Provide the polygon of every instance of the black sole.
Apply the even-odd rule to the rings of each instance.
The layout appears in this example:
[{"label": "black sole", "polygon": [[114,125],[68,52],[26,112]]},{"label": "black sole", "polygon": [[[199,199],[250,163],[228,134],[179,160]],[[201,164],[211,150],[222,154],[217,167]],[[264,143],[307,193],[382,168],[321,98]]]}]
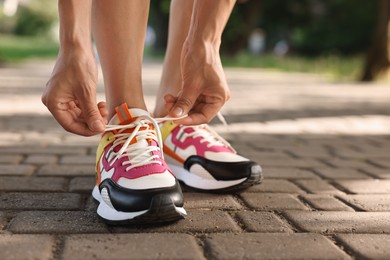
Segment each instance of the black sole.
[{"label": "black sole", "polygon": [[170,197],[162,195],[158,195],[153,198],[150,206],[147,212],[132,219],[116,221],[108,220],[103,218],[99,216],[104,222],[110,225],[119,225],[140,224],[140,225],[147,224],[152,224],[171,223],[185,218],[186,215],[182,213],[177,211],[175,206]]},{"label": "black sole", "polygon": [[263,179],[263,177],[262,172],[258,172],[254,173],[252,172],[250,176],[244,181],[243,182],[236,185],[220,189],[209,190],[196,188],[190,186],[179,180],[181,185],[184,185],[184,190],[207,193],[221,194],[228,193],[233,193],[240,192],[255,185],[261,184]]}]

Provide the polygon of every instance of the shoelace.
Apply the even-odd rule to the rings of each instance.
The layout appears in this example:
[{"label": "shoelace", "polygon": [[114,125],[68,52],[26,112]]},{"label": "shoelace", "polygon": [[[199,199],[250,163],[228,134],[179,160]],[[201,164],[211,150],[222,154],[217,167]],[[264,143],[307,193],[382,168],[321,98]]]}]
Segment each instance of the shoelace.
[{"label": "shoelace", "polygon": [[[121,125],[106,125],[106,131],[111,131],[116,130],[119,132],[109,137],[115,139],[112,150],[119,145],[123,145],[118,152],[112,152],[109,159],[111,160],[110,165],[112,166],[116,160],[128,156],[129,160],[124,162],[123,165],[132,164],[125,169],[128,171],[136,167],[152,164],[163,164],[158,159],[160,155],[153,155],[153,152],[160,151],[163,158],[163,154],[161,151],[163,144],[161,133],[158,126],[158,122],[169,120],[175,120],[183,118],[187,116],[187,114],[179,118],[153,118],[147,115],[143,115],[138,117],[135,121],[129,124]],[[158,146],[145,145],[150,139],[156,141]],[[133,129],[132,133],[123,132],[127,129]],[[130,144],[135,137],[137,142],[133,144]],[[153,128],[151,128],[150,123],[152,124]]]},{"label": "shoelace", "polygon": [[[208,142],[207,146],[208,148],[212,146],[225,146],[235,152],[234,148],[223,138],[216,132],[206,124],[201,124],[203,125],[195,126],[182,126],[177,135],[181,138],[186,139],[187,137],[191,137],[196,138],[200,136],[201,138],[200,143]],[[189,128],[191,128],[195,131],[186,134],[185,130]]]}]

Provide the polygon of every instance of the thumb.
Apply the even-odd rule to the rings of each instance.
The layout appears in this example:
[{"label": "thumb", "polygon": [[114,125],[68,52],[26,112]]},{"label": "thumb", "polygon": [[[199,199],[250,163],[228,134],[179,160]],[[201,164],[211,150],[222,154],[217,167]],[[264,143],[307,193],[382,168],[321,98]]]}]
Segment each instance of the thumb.
[{"label": "thumb", "polygon": [[183,91],[179,93],[179,95],[176,99],[175,103],[171,109],[170,110],[169,114],[174,117],[179,117],[189,113],[190,109],[191,110],[195,103],[199,95],[197,92],[187,88],[183,88]]},{"label": "thumb", "polygon": [[79,105],[80,107],[85,120],[90,130],[96,132],[103,132],[105,129],[104,121],[100,113],[98,106],[96,102],[95,94],[89,96],[85,96],[81,99],[80,100]]}]

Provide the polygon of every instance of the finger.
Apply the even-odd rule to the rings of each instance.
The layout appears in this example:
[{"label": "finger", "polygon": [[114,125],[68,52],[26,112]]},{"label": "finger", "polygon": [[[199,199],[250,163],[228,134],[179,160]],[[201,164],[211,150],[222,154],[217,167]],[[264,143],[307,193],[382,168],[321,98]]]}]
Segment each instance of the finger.
[{"label": "finger", "polygon": [[218,104],[214,104],[200,103],[189,113],[188,117],[179,120],[175,120],[175,123],[179,124],[188,125],[196,125],[208,123],[214,118],[219,111],[220,109],[220,105]]},{"label": "finger", "polygon": [[80,120],[76,120],[76,115],[71,112],[70,110],[63,110],[57,106],[53,108],[51,107],[50,106],[49,110],[60,125],[67,131],[76,134],[86,136],[92,136],[97,134],[100,132],[92,131],[91,131],[85,121]]},{"label": "finger", "polygon": [[101,132],[105,131],[104,120],[101,115],[96,102],[96,92],[95,88],[88,86],[81,86],[82,91],[78,94],[77,98],[79,102],[79,106],[81,109],[86,122],[89,128],[92,132]]},{"label": "finger", "polygon": [[191,87],[192,86],[184,86],[182,91],[177,98],[177,99],[173,107],[169,110],[169,115],[173,117],[179,117],[183,115],[188,114],[194,105],[199,95],[199,93],[196,89]]},{"label": "finger", "polygon": [[107,124],[108,122],[107,118],[108,112],[108,111],[106,107],[106,103],[104,102],[99,102],[98,105],[98,107],[100,114],[104,120],[104,123]]}]

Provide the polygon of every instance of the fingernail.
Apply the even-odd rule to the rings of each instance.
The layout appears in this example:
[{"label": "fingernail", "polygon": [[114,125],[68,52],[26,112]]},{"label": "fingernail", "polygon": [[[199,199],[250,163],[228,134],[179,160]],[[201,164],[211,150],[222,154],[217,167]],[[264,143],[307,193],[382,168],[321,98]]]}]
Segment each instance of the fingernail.
[{"label": "fingernail", "polygon": [[183,109],[179,107],[176,107],[173,111],[174,115],[179,116],[177,117],[182,116],[183,112]]},{"label": "fingernail", "polygon": [[92,129],[90,130],[95,131],[102,131],[104,130],[104,126],[102,122],[99,120],[94,120],[96,121],[92,122]]}]

